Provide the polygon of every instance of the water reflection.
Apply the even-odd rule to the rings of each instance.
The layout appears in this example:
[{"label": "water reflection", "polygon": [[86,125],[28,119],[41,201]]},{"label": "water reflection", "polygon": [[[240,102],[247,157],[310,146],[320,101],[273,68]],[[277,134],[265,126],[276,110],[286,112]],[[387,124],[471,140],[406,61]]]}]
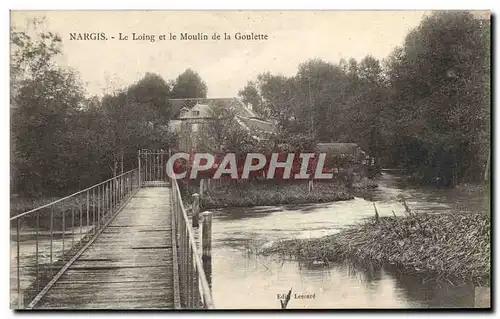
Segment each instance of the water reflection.
[{"label": "water reflection", "polygon": [[261,207],[252,207],[252,214],[248,214],[248,209],[244,208],[231,208],[229,213],[224,213],[229,210],[221,210],[223,209],[214,210],[215,213],[219,215],[221,220],[227,221],[236,220],[255,218],[261,218],[267,215],[271,214],[275,212],[281,211],[280,207],[263,206]]},{"label": "water reflection", "polygon": [[[465,195],[453,190],[439,189],[415,189],[404,186],[397,177],[386,174],[381,178],[378,189],[357,194],[355,200],[339,202],[278,207],[234,208],[216,211],[213,227],[213,292],[216,305],[221,308],[280,308],[278,294],[286,293],[292,287],[292,298],[287,308],[381,308],[474,307],[474,287],[471,283],[454,286],[450,283],[439,283],[423,275],[404,274],[397,270],[370,265],[356,265],[352,263],[332,264],[328,265],[308,262],[286,261],[271,257],[256,256],[255,252],[260,248],[280,239],[319,237],[337,232],[344,227],[373,215],[372,199],[376,202],[380,216],[392,215],[392,210],[401,215],[402,207],[398,200],[398,195],[404,195],[412,209],[431,212],[438,210],[453,211],[459,207],[466,211],[490,208],[483,195]],[[314,295],[314,299],[294,299],[295,295]]]},{"label": "water reflection", "polygon": [[444,307],[446,308],[461,307],[465,308],[470,307],[474,307],[474,284],[470,283],[465,283],[457,285],[446,282],[437,282],[434,280],[428,280],[422,275],[400,274],[395,275],[393,272],[397,289],[401,291],[405,298],[414,302],[422,302],[426,307],[433,308],[439,308]]},{"label": "water reflection", "polygon": [[365,268],[349,264],[322,265],[264,258],[253,255],[236,254],[226,251],[221,253],[227,258],[217,258],[219,254],[215,255],[213,267],[213,288],[215,303],[222,308],[257,308],[276,309],[280,307],[276,294],[285,293],[291,288],[293,294],[315,294],[315,299],[292,299],[288,308],[403,308],[474,307],[474,284],[464,284],[456,286],[446,283],[426,282],[422,276],[398,274],[381,267],[371,266]]}]

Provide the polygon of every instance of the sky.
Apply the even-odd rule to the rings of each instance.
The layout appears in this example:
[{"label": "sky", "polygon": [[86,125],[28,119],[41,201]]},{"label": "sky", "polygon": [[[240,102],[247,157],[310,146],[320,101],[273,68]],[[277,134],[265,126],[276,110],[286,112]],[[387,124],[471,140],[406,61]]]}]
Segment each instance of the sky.
[{"label": "sky", "polygon": [[[142,78],[146,72],[158,73],[166,80],[173,80],[186,69],[190,68],[197,72],[208,85],[208,97],[235,97],[249,80],[254,80],[258,74],[269,71],[273,74],[295,75],[299,64],[313,58],[317,58],[336,63],[342,58],[348,59],[353,57],[359,60],[369,54],[379,59],[385,58],[398,46],[403,44],[406,34],[418,25],[427,12],[423,11],[11,11],[11,24],[22,30],[26,30],[28,21],[34,17],[45,17],[44,28],[61,36],[63,41],[63,54],[57,61],[62,65],[76,70],[89,95],[98,95],[126,87]],[[70,40],[70,33],[104,33],[108,40],[94,41]],[[235,40],[234,35],[239,32],[245,34],[264,34],[268,36],[268,40]],[[209,37],[209,41],[180,40],[180,32],[192,34],[202,33]],[[155,35],[155,42],[132,40],[132,33]],[[168,36],[169,32],[177,36],[177,40],[158,40],[159,35]],[[214,33],[221,34],[221,40],[210,40]],[[129,36],[128,40],[119,40],[120,34]],[[231,36],[232,40],[223,40],[225,32]]]}]

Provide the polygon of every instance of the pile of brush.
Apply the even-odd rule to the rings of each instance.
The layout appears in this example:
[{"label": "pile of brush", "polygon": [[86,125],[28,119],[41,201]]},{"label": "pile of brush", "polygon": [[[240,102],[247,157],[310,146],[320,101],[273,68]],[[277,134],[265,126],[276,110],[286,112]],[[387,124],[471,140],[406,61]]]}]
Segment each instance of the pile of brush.
[{"label": "pile of brush", "polygon": [[396,266],[408,272],[416,272],[435,273],[439,277],[478,281],[489,280],[490,274],[491,243],[490,230],[490,216],[483,213],[430,214],[426,213],[415,213],[410,210],[403,199],[402,203],[405,208],[405,216],[379,217],[376,211],[376,217],[358,225],[354,225],[336,234],[317,239],[279,241],[263,251],[262,254],[279,254],[285,257],[332,262],[350,259],[361,262]]}]

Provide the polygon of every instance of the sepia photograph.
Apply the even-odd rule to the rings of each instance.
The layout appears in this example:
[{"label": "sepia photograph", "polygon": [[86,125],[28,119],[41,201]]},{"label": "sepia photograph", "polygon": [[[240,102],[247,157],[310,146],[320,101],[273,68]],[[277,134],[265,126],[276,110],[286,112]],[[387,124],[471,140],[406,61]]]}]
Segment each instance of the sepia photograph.
[{"label": "sepia photograph", "polygon": [[492,174],[491,11],[472,10],[361,10],[267,10],[186,11],[162,10],[10,10],[10,278],[10,309],[15,310],[196,310],[399,309],[491,309],[491,180]]}]

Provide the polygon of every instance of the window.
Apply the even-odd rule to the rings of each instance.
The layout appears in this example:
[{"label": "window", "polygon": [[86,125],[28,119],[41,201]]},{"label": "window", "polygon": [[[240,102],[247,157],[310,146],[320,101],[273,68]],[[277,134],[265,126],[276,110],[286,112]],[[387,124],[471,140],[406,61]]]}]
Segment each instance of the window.
[{"label": "window", "polygon": [[189,110],[187,108],[183,107],[180,112],[180,117],[185,117],[187,114]]},{"label": "window", "polygon": [[192,113],[193,116],[199,116],[200,114],[200,112],[196,110],[193,110]]},{"label": "window", "polygon": [[192,132],[196,133],[197,131],[198,133],[198,125],[199,124],[196,123],[192,124]]}]

